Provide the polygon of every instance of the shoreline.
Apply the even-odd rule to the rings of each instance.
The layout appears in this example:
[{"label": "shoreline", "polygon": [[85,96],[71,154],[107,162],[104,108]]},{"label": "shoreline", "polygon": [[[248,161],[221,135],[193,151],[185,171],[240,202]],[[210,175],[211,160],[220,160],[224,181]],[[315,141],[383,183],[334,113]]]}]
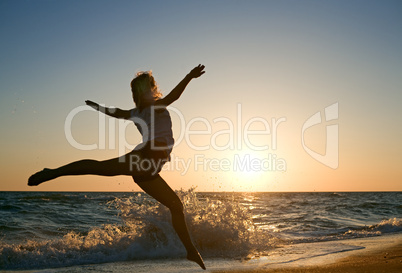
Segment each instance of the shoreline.
[{"label": "shoreline", "polygon": [[[271,251],[268,256],[250,260],[232,268],[218,269],[210,271],[216,273],[254,273],[258,272],[267,273],[275,272],[282,273],[301,273],[308,272],[321,273],[332,272],[336,273],[347,272],[401,272],[402,268],[402,234],[395,234],[366,238],[350,239],[333,242],[324,242],[300,244]],[[335,245],[335,251],[331,252],[322,251],[322,254],[312,254],[308,256],[305,255],[308,251],[327,248]],[[343,249],[336,247],[339,243],[343,245]]]},{"label": "shoreline", "polygon": [[230,273],[288,273],[333,273],[362,272],[375,273],[382,272],[386,273],[401,272],[402,266],[402,233],[372,237],[321,242],[315,242],[290,245],[270,250],[267,255],[244,260],[223,259],[219,258],[204,260],[207,270],[203,270],[197,265],[183,258],[171,259],[142,260],[79,265],[54,268],[32,270],[0,270],[0,272],[28,273],[51,272],[65,273],[74,272],[113,272],[126,273],[134,271],[140,273],[176,273],[199,272]]}]

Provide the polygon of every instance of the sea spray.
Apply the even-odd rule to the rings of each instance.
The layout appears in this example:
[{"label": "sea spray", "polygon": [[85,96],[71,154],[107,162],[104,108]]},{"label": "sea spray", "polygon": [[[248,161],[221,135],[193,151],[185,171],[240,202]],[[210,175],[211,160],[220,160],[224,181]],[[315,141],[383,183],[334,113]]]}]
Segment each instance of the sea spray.
[{"label": "sea spray", "polygon": [[[253,222],[250,210],[232,197],[227,200],[212,200],[208,198],[199,199],[199,195],[193,188],[186,191],[184,190],[176,191],[183,204],[187,223],[192,239],[204,256],[237,257],[248,254],[255,251],[263,251],[275,246],[280,240],[267,232],[257,227]],[[159,239],[154,241],[167,246],[184,249],[179,241],[177,236],[174,232],[171,222],[170,213],[168,209],[156,201],[138,202],[140,197],[132,197],[125,199],[116,199],[108,204],[116,206],[121,211],[120,215],[124,221],[125,225],[130,227],[134,225],[142,228],[142,234],[147,234]]]},{"label": "sea spray", "polygon": [[252,219],[253,217],[251,211],[232,195],[228,193],[225,198],[220,198],[220,200],[213,200],[208,197],[201,201],[195,191],[191,189],[187,191],[179,191],[178,194],[183,202],[185,209],[190,232],[193,236],[195,242],[206,255],[226,257],[237,257],[250,254],[252,252],[266,250],[275,246],[279,242],[278,238],[274,237],[266,231],[258,228],[254,223]]}]

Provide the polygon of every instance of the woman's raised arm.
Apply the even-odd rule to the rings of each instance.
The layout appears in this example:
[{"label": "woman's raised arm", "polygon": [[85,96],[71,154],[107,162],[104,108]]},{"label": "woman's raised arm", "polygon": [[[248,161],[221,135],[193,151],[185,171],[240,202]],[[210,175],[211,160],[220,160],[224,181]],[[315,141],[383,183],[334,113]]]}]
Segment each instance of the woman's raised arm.
[{"label": "woman's raised arm", "polygon": [[166,96],[163,98],[156,101],[155,105],[159,105],[168,106],[179,98],[185,89],[188,84],[192,79],[197,78],[204,74],[205,72],[204,70],[205,66],[200,64],[198,66],[191,70],[189,74],[187,74],[183,80]]}]

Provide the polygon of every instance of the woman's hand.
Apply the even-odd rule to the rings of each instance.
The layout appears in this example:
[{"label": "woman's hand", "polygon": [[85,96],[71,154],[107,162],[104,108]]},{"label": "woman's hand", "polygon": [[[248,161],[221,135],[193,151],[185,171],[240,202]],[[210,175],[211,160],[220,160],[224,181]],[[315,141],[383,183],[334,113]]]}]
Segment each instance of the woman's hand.
[{"label": "woman's hand", "polygon": [[99,110],[99,104],[96,103],[90,100],[86,100],[85,103],[89,106],[95,109],[95,110]]},{"label": "woman's hand", "polygon": [[198,66],[191,70],[191,71],[188,75],[192,78],[197,78],[201,76],[201,75],[205,73],[205,71],[203,71],[205,67],[204,65],[199,64]]}]

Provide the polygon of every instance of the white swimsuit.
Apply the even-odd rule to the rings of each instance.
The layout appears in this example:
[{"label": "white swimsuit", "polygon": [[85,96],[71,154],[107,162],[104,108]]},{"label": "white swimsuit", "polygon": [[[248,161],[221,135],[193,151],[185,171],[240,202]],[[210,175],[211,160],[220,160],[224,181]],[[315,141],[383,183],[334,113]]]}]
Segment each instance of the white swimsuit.
[{"label": "white swimsuit", "polygon": [[131,120],[133,121],[140,132],[142,136],[143,143],[153,140],[166,143],[170,150],[173,148],[174,142],[172,130],[172,123],[170,115],[167,109],[153,106],[148,106],[141,111],[137,108],[134,108],[131,113]]}]

